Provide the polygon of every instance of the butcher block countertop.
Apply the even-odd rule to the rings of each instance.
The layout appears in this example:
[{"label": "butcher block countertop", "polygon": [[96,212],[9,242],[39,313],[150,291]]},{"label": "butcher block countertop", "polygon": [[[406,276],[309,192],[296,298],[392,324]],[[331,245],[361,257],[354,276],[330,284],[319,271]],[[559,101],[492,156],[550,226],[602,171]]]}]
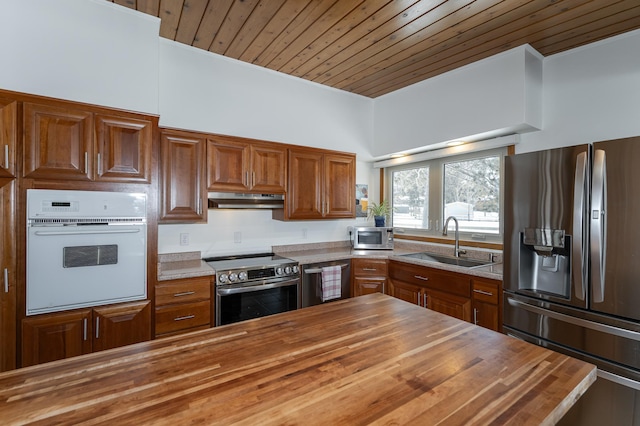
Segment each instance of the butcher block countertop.
[{"label": "butcher block countertop", "polygon": [[0,377],[0,414],[2,424],[104,424],[131,425],[154,424],[274,424],[442,424],[453,425],[482,424],[554,424],[597,378],[595,366],[381,294],[372,294],[281,314],[2,373]]}]

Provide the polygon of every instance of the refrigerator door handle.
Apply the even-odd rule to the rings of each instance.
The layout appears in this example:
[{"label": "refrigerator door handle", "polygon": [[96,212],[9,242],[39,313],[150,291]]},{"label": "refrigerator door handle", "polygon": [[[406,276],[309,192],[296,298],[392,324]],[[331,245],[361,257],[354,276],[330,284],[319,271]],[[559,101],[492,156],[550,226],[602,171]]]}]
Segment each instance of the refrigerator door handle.
[{"label": "refrigerator door handle", "polygon": [[587,173],[587,152],[581,152],[577,156],[574,184],[573,226],[572,262],[573,276],[575,291],[575,296],[580,300],[585,300],[586,296],[586,263],[585,261],[586,251],[584,246],[585,242],[585,212],[586,202],[585,198],[586,194]]},{"label": "refrigerator door handle", "polygon": [[632,379],[615,374],[598,368],[597,373],[598,377],[602,378],[621,385],[632,388],[636,390],[640,390],[640,382]]},{"label": "refrigerator door handle", "polygon": [[536,306],[508,297],[507,299],[507,303],[512,306],[518,308],[543,316],[556,319],[570,324],[600,332],[609,334],[631,340],[640,341],[640,333],[638,332],[610,325],[599,323],[584,319],[568,315]]},{"label": "refrigerator door handle", "polygon": [[592,204],[590,221],[591,241],[590,245],[591,259],[591,271],[593,302],[598,303],[604,301],[604,296],[606,261],[606,186],[607,182],[606,175],[606,159],[604,150],[597,149],[594,153],[594,161],[592,187]]}]

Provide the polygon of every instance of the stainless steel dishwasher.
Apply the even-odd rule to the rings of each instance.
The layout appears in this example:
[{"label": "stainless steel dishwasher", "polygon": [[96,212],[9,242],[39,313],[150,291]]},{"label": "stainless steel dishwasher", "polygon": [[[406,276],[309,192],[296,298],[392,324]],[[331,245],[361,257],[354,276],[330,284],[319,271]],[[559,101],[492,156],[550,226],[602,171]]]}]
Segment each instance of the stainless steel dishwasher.
[{"label": "stainless steel dishwasher", "polygon": [[[351,296],[351,263],[350,259],[342,260],[300,265],[302,266],[302,276],[301,307],[306,307],[348,298]],[[322,267],[341,265],[341,297],[324,302],[322,302]]]}]

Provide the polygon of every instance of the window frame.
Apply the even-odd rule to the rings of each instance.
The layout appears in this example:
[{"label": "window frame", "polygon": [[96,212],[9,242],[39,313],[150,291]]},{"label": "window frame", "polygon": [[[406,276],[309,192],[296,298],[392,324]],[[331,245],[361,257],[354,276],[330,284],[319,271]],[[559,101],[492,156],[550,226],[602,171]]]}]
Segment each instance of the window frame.
[{"label": "window frame", "polygon": [[[508,154],[508,147],[501,147],[492,149],[445,156],[422,161],[404,163],[400,165],[385,167],[384,172],[384,198],[390,200],[393,207],[393,172],[429,166],[429,220],[431,225],[429,229],[404,228],[393,226],[394,232],[397,236],[405,235],[409,236],[431,238],[452,238],[451,231],[448,237],[442,236],[442,227],[444,223],[444,172],[444,164],[498,156],[500,165],[499,204],[499,223],[498,234],[482,234],[475,232],[459,231],[460,241],[483,243],[495,243],[502,244],[504,232],[504,159]],[[390,217],[393,225],[393,210]]]}]

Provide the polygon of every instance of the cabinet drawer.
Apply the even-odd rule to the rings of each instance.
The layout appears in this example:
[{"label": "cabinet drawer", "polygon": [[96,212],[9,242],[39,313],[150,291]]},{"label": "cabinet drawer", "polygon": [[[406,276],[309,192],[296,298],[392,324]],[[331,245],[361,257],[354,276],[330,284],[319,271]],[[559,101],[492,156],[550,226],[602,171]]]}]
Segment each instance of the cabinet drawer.
[{"label": "cabinet drawer", "polygon": [[486,303],[497,304],[499,303],[499,289],[500,285],[499,282],[485,280],[473,279],[473,296],[474,300],[482,301]]},{"label": "cabinet drawer", "polygon": [[156,286],[155,293],[156,307],[177,303],[190,302],[210,299],[211,286],[210,277],[198,277],[185,279],[173,280],[165,282]]},{"label": "cabinet drawer", "polygon": [[398,262],[390,262],[389,269],[389,275],[393,280],[397,280],[412,284],[445,292],[465,297],[470,297],[471,293],[471,280],[469,276],[447,271]]},{"label": "cabinet drawer", "polygon": [[177,331],[210,324],[210,301],[201,301],[201,302],[178,304],[156,308],[155,316],[156,320],[156,335]]},{"label": "cabinet drawer", "polygon": [[382,259],[352,259],[352,273],[356,276],[387,276],[387,264],[386,260]]}]

